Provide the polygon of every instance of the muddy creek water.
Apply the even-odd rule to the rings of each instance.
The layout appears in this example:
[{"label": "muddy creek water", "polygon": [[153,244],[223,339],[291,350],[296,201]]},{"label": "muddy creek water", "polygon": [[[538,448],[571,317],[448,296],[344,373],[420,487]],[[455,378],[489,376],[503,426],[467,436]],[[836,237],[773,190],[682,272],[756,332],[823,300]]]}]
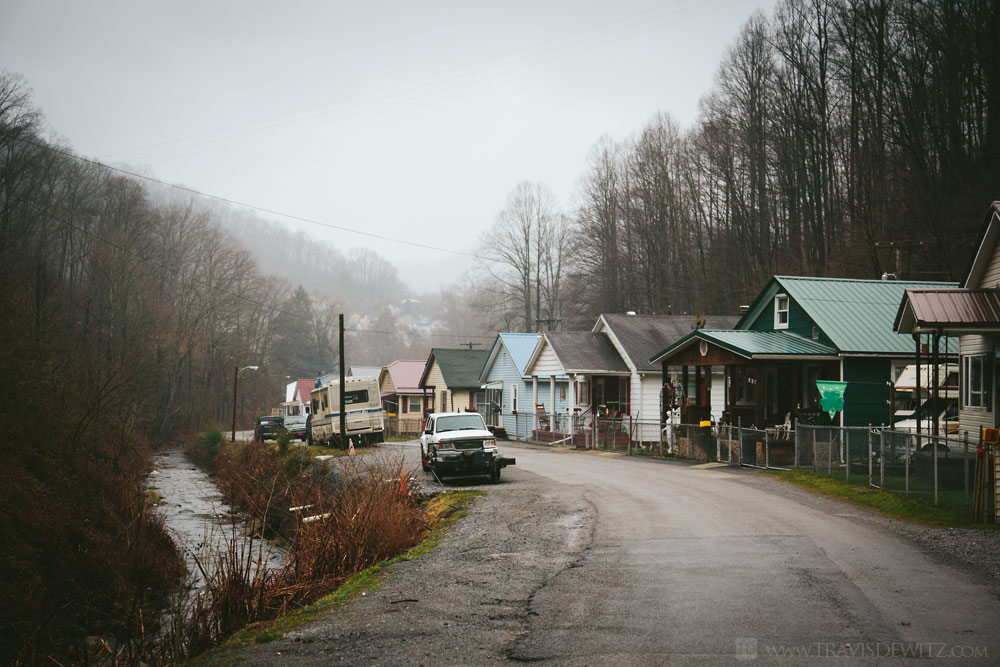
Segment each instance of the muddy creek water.
[{"label": "muddy creek water", "polygon": [[[210,573],[217,554],[226,552],[231,541],[235,539],[244,545],[244,526],[224,502],[211,477],[198,468],[180,450],[169,450],[156,454],[153,463],[154,469],[148,479],[148,486],[155,488],[164,499],[155,509],[163,519],[174,541],[183,553],[188,570],[194,577],[194,588],[204,589],[205,581],[198,563]],[[279,548],[254,538],[248,546],[255,560],[258,553],[263,554],[263,563],[268,569],[281,568],[285,563],[285,555]]]}]

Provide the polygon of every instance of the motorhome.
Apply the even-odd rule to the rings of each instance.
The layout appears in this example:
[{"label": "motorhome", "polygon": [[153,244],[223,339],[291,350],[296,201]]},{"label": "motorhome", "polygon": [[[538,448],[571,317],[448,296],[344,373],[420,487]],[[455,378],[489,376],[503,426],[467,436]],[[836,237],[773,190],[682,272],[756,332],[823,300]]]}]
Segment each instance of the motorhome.
[{"label": "motorhome", "polygon": [[934,412],[936,411],[940,434],[951,434],[957,432],[958,365],[951,363],[937,365],[937,403],[933,397],[934,375],[934,365],[922,363],[919,367],[919,390],[917,379],[918,366],[914,364],[907,365],[894,383],[895,405],[893,429],[899,430],[916,431],[919,419],[920,430],[925,433],[933,432]]},{"label": "motorhome", "polygon": [[307,436],[307,443],[346,447],[349,442],[358,446],[384,442],[384,416],[377,377],[347,377],[344,384],[345,422],[345,442],[340,440],[340,380],[323,385],[312,390]]}]

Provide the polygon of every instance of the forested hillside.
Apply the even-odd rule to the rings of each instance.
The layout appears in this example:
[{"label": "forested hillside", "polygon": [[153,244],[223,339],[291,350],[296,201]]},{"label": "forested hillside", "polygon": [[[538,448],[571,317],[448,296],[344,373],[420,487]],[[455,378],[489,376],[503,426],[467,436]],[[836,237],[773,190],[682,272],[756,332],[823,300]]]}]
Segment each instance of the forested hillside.
[{"label": "forested hillside", "polygon": [[786,0],[770,16],[752,16],[729,48],[693,128],[680,128],[665,109],[628,138],[601,137],[591,149],[577,201],[561,211],[537,183],[518,186],[483,242],[483,252],[495,256],[500,281],[485,281],[481,289],[494,291],[492,320],[529,330],[552,323],[581,325],[601,311],[736,313],[773,273],[878,279],[885,272],[910,279],[957,280],[963,273],[989,202],[1000,196],[1000,3],[989,0],[915,2],[823,0]]}]

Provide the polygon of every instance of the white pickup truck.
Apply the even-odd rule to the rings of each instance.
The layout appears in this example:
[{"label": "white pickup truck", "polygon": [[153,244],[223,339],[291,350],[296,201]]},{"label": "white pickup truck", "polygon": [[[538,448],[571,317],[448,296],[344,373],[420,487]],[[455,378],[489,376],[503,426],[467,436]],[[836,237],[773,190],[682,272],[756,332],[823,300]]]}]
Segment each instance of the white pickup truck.
[{"label": "white pickup truck", "polygon": [[499,482],[502,468],[515,464],[515,459],[503,456],[498,450],[495,437],[487,428],[481,415],[477,413],[433,413],[428,416],[420,440],[422,469],[426,472],[432,472],[439,480],[446,476],[489,475],[494,483]]}]

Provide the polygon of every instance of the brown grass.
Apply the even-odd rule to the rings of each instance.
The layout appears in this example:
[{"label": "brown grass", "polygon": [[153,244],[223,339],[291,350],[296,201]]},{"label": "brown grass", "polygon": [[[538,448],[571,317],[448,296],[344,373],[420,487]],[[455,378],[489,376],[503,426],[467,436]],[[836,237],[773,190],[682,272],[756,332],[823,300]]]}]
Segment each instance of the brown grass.
[{"label": "brown grass", "polygon": [[[213,562],[204,564],[209,587],[205,593],[191,598],[171,630],[173,636],[164,642],[172,660],[187,659],[216,644],[247,624],[275,619],[290,610],[304,606],[331,592],[353,575],[381,561],[394,556],[419,543],[429,528],[415,497],[399,479],[407,474],[401,458],[377,454],[365,457],[341,458],[321,464],[297,455],[282,456],[272,448],[255,442],[242,445],[223,445],[215,462],[219,486],[227,503],[240,511],[255,533],[282,545],[287,553],[287,566],[277,571],[268,571],[259,565],[266,559],[266,547],[234,532],[227,551],[213,556]],[[320,520],[304,521],[309,516],[324,516]],[[307,505],[305,511],[290,510]]]}]

